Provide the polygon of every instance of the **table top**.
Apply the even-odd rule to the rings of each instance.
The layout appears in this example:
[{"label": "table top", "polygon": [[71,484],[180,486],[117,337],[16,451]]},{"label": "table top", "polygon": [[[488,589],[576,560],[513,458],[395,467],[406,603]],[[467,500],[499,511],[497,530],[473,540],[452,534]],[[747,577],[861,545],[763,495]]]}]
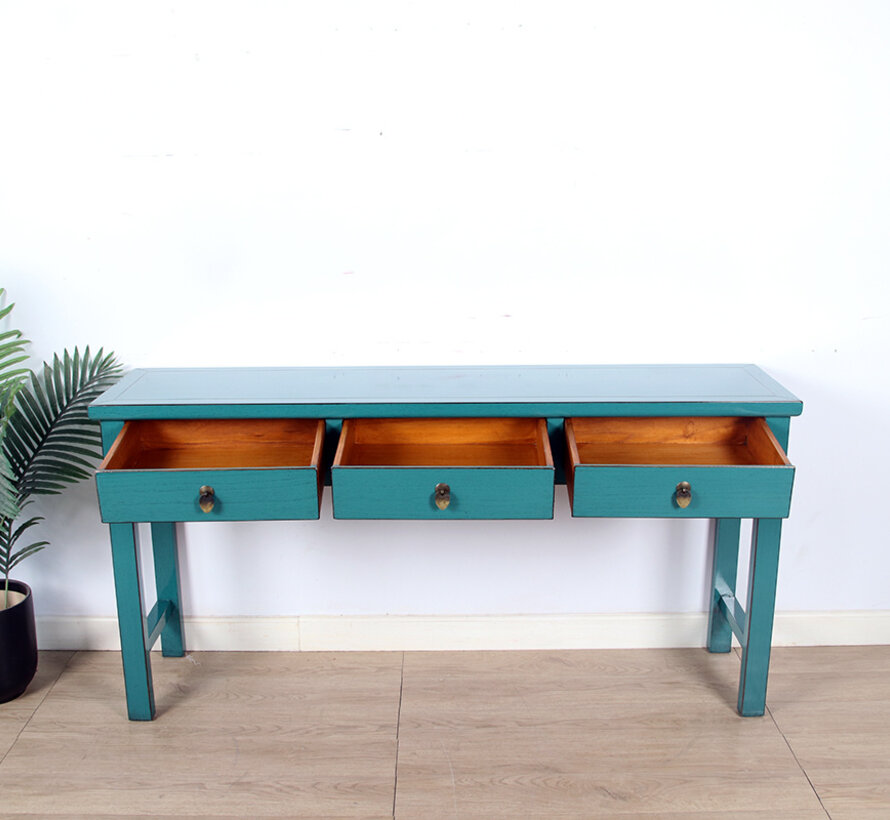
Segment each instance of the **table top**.
[{"label": "table top", "polygon": [[467,415],[471,412],[550,415],[671,412],[694,412],[706,404],[708,414],[797,416],[802,410],[801,401],[754,364],[717,364],[713,365],[600,365],[532,366],[216,368],[157,368],[133,370],[91,404],[90,417],[101,419],[192,417],[199,414],[249,416],[316,414],[334,418],[347,409],[354,415],[381,415],[399,407],[413,407],[417,414],[445,413]]}]

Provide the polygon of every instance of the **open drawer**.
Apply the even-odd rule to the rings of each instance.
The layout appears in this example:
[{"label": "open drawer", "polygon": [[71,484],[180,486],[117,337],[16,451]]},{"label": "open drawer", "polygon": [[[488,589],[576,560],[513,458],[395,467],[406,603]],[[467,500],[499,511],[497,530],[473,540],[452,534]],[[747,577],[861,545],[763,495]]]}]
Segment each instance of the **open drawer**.
[{"label": "open drawer", "polygon": [[96,479],[103,522],[309,519],[318,518],[320,491],[319,468],[325,428],[325,421],[300,419],[242,419],[176,420],[127,421],[99,468]]},{"label": "open drawer", "polygon": [[366,519],[484,519],[553,518],[554,469],[545,419],[517,418],[411,418],[407,419],[345,419],[332,469],[334,518]]},{"label": "open drawer", "polygon": [[789,514],[794,468],[763,418],[707,417],[672,417],[668,418],[575,418],[565,420],[568,451],[567,482],[574,516],[603,517],[782,518]]}]

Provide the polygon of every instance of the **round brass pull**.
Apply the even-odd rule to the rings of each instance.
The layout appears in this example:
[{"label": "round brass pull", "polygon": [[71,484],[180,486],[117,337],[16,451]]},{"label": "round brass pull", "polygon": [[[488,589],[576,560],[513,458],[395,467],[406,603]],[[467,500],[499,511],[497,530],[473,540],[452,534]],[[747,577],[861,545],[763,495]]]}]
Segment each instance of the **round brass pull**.
[{"label": "round brass pull", "polygon": [[692,498],[692,492],[690,482],[683,481],[677,484],[675,494],[677,505],[681,508],[687,508],[691,502]]},{"label": "round brass pull", "polygon": [[440,483],[436,485],[434,495],[434,501],[439,510],[444,510],[449,506],[451,499],[450,488],[448,484],[444,483]]},{"label": "round brass pull", "polygon": [[212,486],[202,485],[199,491],[199,506],[204,513],[208,513],[212,511],[216,500],[214,490]]}]

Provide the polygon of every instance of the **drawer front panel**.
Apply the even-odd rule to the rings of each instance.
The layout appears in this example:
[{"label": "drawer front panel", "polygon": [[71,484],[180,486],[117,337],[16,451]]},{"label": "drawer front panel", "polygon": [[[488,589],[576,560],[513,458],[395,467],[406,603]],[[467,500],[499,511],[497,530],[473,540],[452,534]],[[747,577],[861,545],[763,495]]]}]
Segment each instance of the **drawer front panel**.
[{"label": "drawer front panel", "polygon": [[[576,465],[572,498],[572,514],[577,517],[752,518],[783,518],[789,515],[794,467],[728,466],[691,467],[675,466]],[[676,502],[676,485],[685,481],[691,485],[691,501],[685,509]]]},{"label": "drawer front panel", "polygon": [[[499,467],[346,467],[332,468],[332,481],[334,517],[340,519],[549,519],[553,517],[554,471],[552,467],[503,468]],[[442,482],[450,487],[450,502],[445,509],[438,509],[434,499],[435,487]]]},{"label": "drawer front panel", "polygon": [[[162,471],[145,470],[99,471],[96,476],[102,520],[108,523],[130,522],[283,520],[314,519],[319,518],[319,491],[317,470],[313,467],[289,468]],[[198,503],[201,486],[213,487],[215,498],[213,508],[205,514]]]}]

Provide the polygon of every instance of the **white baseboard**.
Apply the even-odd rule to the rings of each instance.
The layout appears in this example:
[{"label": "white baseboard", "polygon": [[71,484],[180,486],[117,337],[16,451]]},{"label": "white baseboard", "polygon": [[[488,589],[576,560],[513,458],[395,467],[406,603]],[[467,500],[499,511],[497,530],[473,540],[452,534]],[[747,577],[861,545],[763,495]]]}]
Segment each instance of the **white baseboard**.
[{"label": "white baseboard", "polygon": [[[249,617],[186,617],[186,647],[194,651],[358,651],[654,648],[700,647],[705,643],[707,617],[705,613],[520,615],[425,615]],[[773,646],[890,644],[890,611],[844,611],[836,612],[777,612],[773,635]],[[114,617],[46,617],[38,618],[38,644],[43,649],[119,650],[117,623]]]}]

